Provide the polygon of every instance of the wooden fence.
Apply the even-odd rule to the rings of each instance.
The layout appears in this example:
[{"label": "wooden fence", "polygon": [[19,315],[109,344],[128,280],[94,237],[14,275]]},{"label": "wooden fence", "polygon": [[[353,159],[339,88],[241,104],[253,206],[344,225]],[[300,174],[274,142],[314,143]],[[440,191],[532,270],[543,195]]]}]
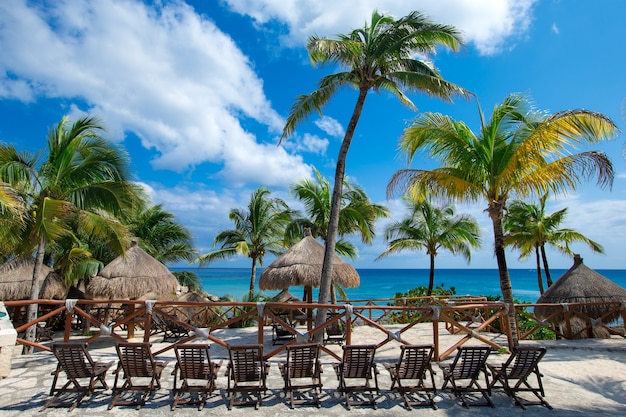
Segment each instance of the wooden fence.
[{"label": "wooden fence", "polygon": [[[110,337],[119,341],[134,339],[136,334],[146,342],[160,332],[177,330],[177,337],[170,343],[166,343],[154,354],[160,354],[173,348],[176,344],[185,343],[199,337],[228,348],[230,341],[219,336],[219,329],[256,325],[258,343],[268,345],[266,329],[277,326],[295,336],[288,343],[265,350],[266,357],[270,358],[282,352],[286,345],[313,340],[316,335],[340,321],[345,329],[345,344],[360,343],[352,338],[355,326],[369,326],[375,335],[381,334],[376,344],[381,347],[391,342],[406,344],[416,343],[410,331],[420,324],[431,329],[429,336],[435,348],[435,360],[442,360],[454,353],[457,347],[469,342],[486,345],[505,352],[512,344],[506,304],[499,302],[489,302],[479,297],[426,297],[408,299],[354,300],[347,304],[324,305],[311,303],[247,302],[195,302],[104,300],[29,300],[4,302],[16,326],[18,343],[46,351],[51,350],[44,341],[46,330],[52,327],[63,331],[63,340],[68,341],[77,336],[87,334],[85,341],[89,343],[100,337]],[[602,318],[590,318],[579,312],[580,305],[549,305],[555,308],[554,317],[561,315],[565,318],[562,326],[553,325],[549,320],[539,320],[531,312],[537,304],[515,305],[518,315],[518,340],[527,340],[543,328],[554,333],[555,337],[566,339],[575,338],[597,326],[605,327],[613,334],[625,335],[601,323]],[[335,313],[318,328],[313,325],[313,310],[324,307]],[[39,316],[35,321],[25,322],[23,313],[31,302],[39,304]],[[39,341],[27,342],[21,334],[32,325],[38,326]],[[609,303],[612,313],[618,312],[626,320],[626,303]],[[574,331],[569,323],[572,317],[587,324],[585,328]],[[328,347],[322,347],[326,353],[339,360],[339,356]],[[520,318],[524,318],[524,327],[520,328]],[[449,337],[441,337],[442,330]]]}]

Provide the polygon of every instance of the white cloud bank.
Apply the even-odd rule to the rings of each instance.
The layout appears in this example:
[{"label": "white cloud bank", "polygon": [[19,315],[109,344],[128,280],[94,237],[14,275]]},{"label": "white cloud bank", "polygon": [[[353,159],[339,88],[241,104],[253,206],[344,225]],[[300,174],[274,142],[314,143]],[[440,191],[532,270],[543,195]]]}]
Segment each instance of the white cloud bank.
[{"label": "white cloud bank", "polygon": [[[251,178],[269,185],[281,185],[311,172],[300,157],[289,154],[274,143],[262,143],[242,126],[241,119],[253,119],[274,135],[282,129],[284,121],[273,109],[263,90],[263,83],[254,72],[252,65],[227,34],[220,31],[211,21],[197,15],[189,5],[178,1],[159,3],[150,7],[140,2],[117,0],[66,0],[41,4],[23,1],[0,2],[0,97],[32,102],[41,96],[49,98],[67,98],[87,103],[89,108],[79,110],[101,115],[114,138],[119,140],[129,131],[137,134],[145,148],[155,150],[158,156],[151,162],[155,168],[181,172],[206,161],[225,165],[221,175],[232,183],[246,182]],[[260,161],[278,169],[262,169],[253,162]],[[250,169],[239,170],[242,159],[250,163]]]},{"label": "white cloud bank", "polygon": [[403,16],[416,9],[439,23],[454,25],[463,32],[466,42],[473,45],[483,54],[489,55],[498,52],[508,41],[524,34],[530,25],[532,8],[537,0],[441,0],[416,3],[403,0],[362,0],[357,2],[349,0],[226,0],[232,9],[241,14],[250,16],[261,26],[278,21],[287,27],[288,33],[283,35],[283,43],[290,45],[303,44],[310,35],[330,36],[346,32],[346,28],[362,27],[370,18],[372,10],[376,9],[397,16]]}]

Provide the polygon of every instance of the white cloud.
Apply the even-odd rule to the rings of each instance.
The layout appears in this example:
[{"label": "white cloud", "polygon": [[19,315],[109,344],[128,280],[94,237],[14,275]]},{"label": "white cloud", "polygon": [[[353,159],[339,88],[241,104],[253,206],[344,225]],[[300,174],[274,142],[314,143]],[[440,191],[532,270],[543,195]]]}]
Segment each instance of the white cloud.
[{"label": "white cloud", "polygon": [[560,31],[558,25],[557,27],[556,23],[553,23],[551,27],[551,29],[554,34],[559,35]]},{"label": "white cloud", "polygon": [[321,155],[325,154],[329,144],[329,140],[306,132],[303,136],[293,135],[287,140],[282,143],[282,146],[289,150],[296,152],[306,152]]},{"label": "white cloud", "polygon": [[439,23],[454,25],[463,32],[467,43],[473,43],[482,54],[492,54],[498,52],[512,39],[524,34],[531,22],[531,9],[537,0],[443,0],[428,2],[421,2],[417,7],[414,3],[401,0],[364,0],[357,2],[345,0],[226,0],[232,9],[239,13],[251,16],[261,26],[275,20],[287,26],[289,32],[283,35],[282,42],[287,45],[302,45],[310,35],[331,36],[362,26],[369,18],[374,8],[398,16],[406,15],[416,8]]},{"label": "white cloud", "polygon": [[345,131],[342,125],[335,119],[328,116],[322,116],[321,118],[315,121],[315,125],[327,134],[336,137],[341,138],[345,135]]},{"label": "white cloud", "polygon": [[[281,131],[284,121],[273,109],[263,90],[263,82],[254,72],[253,65],[228,36],[219,30],[213,22],[196,14],[190,6],[178,1],[159,3],[150,7],[140,2],[116,0],[89,1],[85,0],[65,0],[40,5],[24,1],[0,2],[0,97],[15,99],[26,102],[35,101],[38,97],[65,98],[87,103],[88,108],[80,108],[74,105],[73,112],[87,111],[101,115],[106,125],[121,141],[123,133],[131,131],[137,135],[145,148],[155,150],[158,156],[152,162],[155,168],[183,171],[203,162],[222,163],[228,168],[246,158],[241,153],[261,150],[283,177],[294,177],[307,170],[301,159],[275,148],[257,144],[254,137],[241,126],[240,118],[250,118],[274,133]],[[255,172],[259,182],[276,180],[276,175],[267,169]],[[230,169],[226,174],[234,181],[243,180],[247,175],[240,170]],[[249,147],[234,153],[225,149],[233,145]]]}]

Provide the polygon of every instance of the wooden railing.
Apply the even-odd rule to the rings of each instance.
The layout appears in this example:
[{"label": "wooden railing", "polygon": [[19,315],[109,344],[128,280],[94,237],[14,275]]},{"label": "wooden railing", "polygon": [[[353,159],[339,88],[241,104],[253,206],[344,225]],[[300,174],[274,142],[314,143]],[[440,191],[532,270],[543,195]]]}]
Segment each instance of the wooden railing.
[{"label": "wooden railing", "polygon": [[[435,348],[435,360],[444,360],[460,346],[469,342],[487,345],[494,349],[506,351],[512,344],[506,304],[498,302],[489,302],[479,298],[456,298],[427,297],[398,302],[398,299],[372,300],[360,304],[360,299],[347,304],[325,305],[307,303],[195,302],[108,300],[40,300],[8,301],[4,303],[9,310],[18,332],[18,343],[46,351],[50,350],[46,343],[26,341],[20,334],[33,324],[44,328],[54,322],[63,333],[63,340],[68,341],[87,330],[89,335],[83,340],[89,343],[101,337],[110,337],[121,342],[135,337],[136,327],[143,341],[149,341],[157,329],[154,318],[188,330],[190,334],[172,343],[166,343],[154,354],[160,354],[173,348],[176,344],[185,343],[197,337],[205,338],[223,347],[229,347],[229,340],[221,336],[220,329],[253,325],[257,327],[257,341],[262,344],[267,341],[266,329],[274,323],[294,334],[295,338],[289,344],[312,340],[334,322],[341,320],[345,327],[347,344],[358,343],[352,331],[355,326],[369,326],[375,335],[380,334],[377,345],[381,347],[391,342],[406,344],[417,343],[411,331],[417,325],[426,323],[431,341],[420,339],[418,343],[432,343]],[[617,334],[616,330],[599,323],[603,318],[589,318],[576,309],[579,305],[548,305],[556,308],[555,317],[560,314],[565,317],[564,326],[557,327],[549,322],[552,316],[543,321],[537,319],[529,309],[538,305],[525,304],[515,306],[520,317],[525,317],[532,325],[517,334],[520,341],[528,339],[541,328],[547,328],[561,338],[568,339],[577,337],[594,326],[602,326]],[[335,312],[330,319],[318,327],[314,327],[310,319],[312,310],[327,307]],[[38,303],[40,315],[34,321],[24,322],[22,313],[27,304]],[[573,316],[589,325],[585,329],[574,332],[568,324]],[[618,312],[626,319],[625,303],[609,303],[612,313]],[[266,357],[270,358],[282,352],[286,345],[266,348]],[[326,353],[339,360],[339,356],[331,349],[323,347]],[[446,337],[441,337],[440,331],[445,332]]]}]

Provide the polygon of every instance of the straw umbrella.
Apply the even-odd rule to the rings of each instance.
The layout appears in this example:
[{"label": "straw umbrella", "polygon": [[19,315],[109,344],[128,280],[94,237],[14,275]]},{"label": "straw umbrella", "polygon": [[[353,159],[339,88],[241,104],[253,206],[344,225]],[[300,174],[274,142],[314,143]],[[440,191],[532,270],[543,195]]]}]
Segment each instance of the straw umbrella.
[{"label": "straw umbrella", "polygon": [[90,281],[86,288],[86,293],[94,299],[126,299],[130,300],[155,298],[168,300],[174,298],[178,283],[175,277],[166,266],[142,250],[134,241],[129,249],[122,255],[113,260],[94,277]]},{"label": "straw umbrella", "polygon": [[[583,264],[583,259],[578,255],[574,255],[574,265],[567,271],[537,300],[537,304],[548,303],[554,304],[573,303],[594,303],[621,302],[626,300],[626,289],[620,286]],[[581,306],[576,306],[575,310],[593,319],[598,319],[610,311],[612,306],[605,304],[592,304]],[[534,311],[536,316],[540,319],[544,319],[550,316],[557,307],[537,306]],[[615,312],[602,318],[604,325],[620,318],[620,311]],[[562,324],[565,316],[561,314],[550,320],[556,323]]]},{"label": "straw umbrella", "polygon": [[[324,246],[311,236],[310,230],[306,229],[304,238],[279,257],[267,267],[263,271],[259,279],[259,286],[261,290],[271,290],[286,289],[292,286],[304,286],[304,301],[312,303],[312,289],[320,286],[324,256]],[[333,272],[332,283],[348,288],[359,286],[360,279],[356,270],[337,255],[333,255]],[[310,323],[312,312],[309,308],[307,315]]]},{"label": "straw umbrella", "polygon": [[[87,294],[94,299],[146,300],[151,299],[170,300],[174,298],[178,283],[175,277],[166,266],[145,252],[133,241],[131,246],[124,254],[117,257],[101,270],[98,275],[92,278],[86,288]],[[134,324],[128,327],[128,338],[134,337]],[[131,302],[128,306],[127,314],[133,314],[135,305]]]},{"label": "straw umbrella", "polygon": [[[0,299],[4,301],[29,299],[35,261],[31,256],[27,258],[15,258],[8,262],[0,266]],[[42,285],[39,296],[40,299],[64,299],[68,291],[68,287],[60,276],[50,267],[43,265],[42,270],[42,274],[45,278]]]}]

